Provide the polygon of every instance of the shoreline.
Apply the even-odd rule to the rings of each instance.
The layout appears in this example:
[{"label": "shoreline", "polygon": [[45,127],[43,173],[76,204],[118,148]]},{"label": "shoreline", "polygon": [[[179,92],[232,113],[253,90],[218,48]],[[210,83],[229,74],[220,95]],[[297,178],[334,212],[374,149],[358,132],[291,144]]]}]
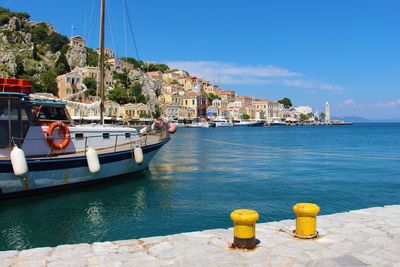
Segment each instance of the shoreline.
[{"label": "shoreline", "polygon": [[0,266],[175,266],[230,266],[234,265],[279,266],[348,266],[383,265],[394,266],[400,262],[400,205],[383,206],[327,215],[318,216],[317,221],[318,239],[305,240],[294,238],[290,233],[295,227],[295,220],[291,219],[277,222],[260,223],[256,224],[256,237],[260,242],[254,250],[248,251],[230,249],[229,247],[233,240],[233,228],[225,229],[216,229],[138,239],[64,245],[29,249],[20,251],[0,251]]}]

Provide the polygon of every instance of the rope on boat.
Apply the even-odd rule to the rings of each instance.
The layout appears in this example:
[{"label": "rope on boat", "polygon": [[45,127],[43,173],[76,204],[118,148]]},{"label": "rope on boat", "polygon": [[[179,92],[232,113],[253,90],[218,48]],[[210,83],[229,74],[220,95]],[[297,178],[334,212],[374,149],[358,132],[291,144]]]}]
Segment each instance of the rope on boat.
[{"label": "rope on boat", "polygon": [[223,144],[237,146],[252,148],[262,149],[266,149],[274,151],[284,152],[288,152],[311,155],[318,155],[325,156],[340,157],[355,158],[369,160],[373,159],[376,160],[383,160],[400,161],[400,157],[382,157],[367,155],[362,155],[344,154],[340,153],[324,152],[310,151],[299,149],[294,149],[282,148],[267,146],[253,145],[236,143],[232,142],[202,138],[198,138],[189,136],[184,136],[187,138],[197,139],[198,140],[207,142]]}]

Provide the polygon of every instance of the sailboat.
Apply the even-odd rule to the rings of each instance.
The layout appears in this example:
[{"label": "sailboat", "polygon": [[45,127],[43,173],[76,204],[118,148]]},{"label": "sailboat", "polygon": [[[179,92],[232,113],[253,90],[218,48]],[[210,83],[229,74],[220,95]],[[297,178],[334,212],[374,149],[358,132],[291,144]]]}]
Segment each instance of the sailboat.
[{"label": "sailboat", "polygon": [[175,126],[159,120],[144,130],[139,132],[134,128],[104,125],[104,16],[105,0],[101,0],[100,55],[100,114],[101,124],[95,125],[76,125],[66,110],[66,102],[53,99],[37,99],[30,94],[32,85],[29,80],[6,78],[0,78],[0,199],[9,198],[73,187],[79,187],[89,184],[103,182],[125,176],[134,177],[133,173],[146,169],[157,151],[170,140],[170,134],[176,130]]}]

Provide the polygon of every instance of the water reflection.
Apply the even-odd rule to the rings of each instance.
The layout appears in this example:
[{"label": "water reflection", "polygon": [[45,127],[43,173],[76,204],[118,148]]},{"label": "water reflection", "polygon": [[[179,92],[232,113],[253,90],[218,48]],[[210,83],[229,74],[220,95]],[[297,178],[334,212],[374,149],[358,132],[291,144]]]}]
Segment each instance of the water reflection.
[{"label": "water reflection", "polygon": [[26,232],[28,229],[21,224],[23,223],[19,223],[15,222],[9,229],[4,230],[1,232],[2,238],[5,242],[8,247],[12,247],[18,250],[31,247],[31,245],[29,241],[29,233]]}]

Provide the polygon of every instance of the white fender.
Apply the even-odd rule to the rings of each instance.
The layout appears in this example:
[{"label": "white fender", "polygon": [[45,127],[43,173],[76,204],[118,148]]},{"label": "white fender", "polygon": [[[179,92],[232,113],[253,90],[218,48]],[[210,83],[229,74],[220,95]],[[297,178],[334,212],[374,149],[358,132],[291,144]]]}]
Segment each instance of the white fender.
[{"label": "white fender", "polygon": [[98,155],[96,151],[93,147],[89,147],[89,148],[86,153],[86,155],[89,171],[94,174],[100,171],[100,164]]},{"label": "white fender", "polygon": [[143,161],[143,152],[141,148],[140,147],[136,147],[134,150],[134,156],[136,163],[140,165]]},{"label": "white fender", "polygon": [[17,176],[21,176],[27,173],[28,171],[28,167],[24,151],[16,146],[14,146],[14,147],[10,154],[11,161],[14,173]]}]

